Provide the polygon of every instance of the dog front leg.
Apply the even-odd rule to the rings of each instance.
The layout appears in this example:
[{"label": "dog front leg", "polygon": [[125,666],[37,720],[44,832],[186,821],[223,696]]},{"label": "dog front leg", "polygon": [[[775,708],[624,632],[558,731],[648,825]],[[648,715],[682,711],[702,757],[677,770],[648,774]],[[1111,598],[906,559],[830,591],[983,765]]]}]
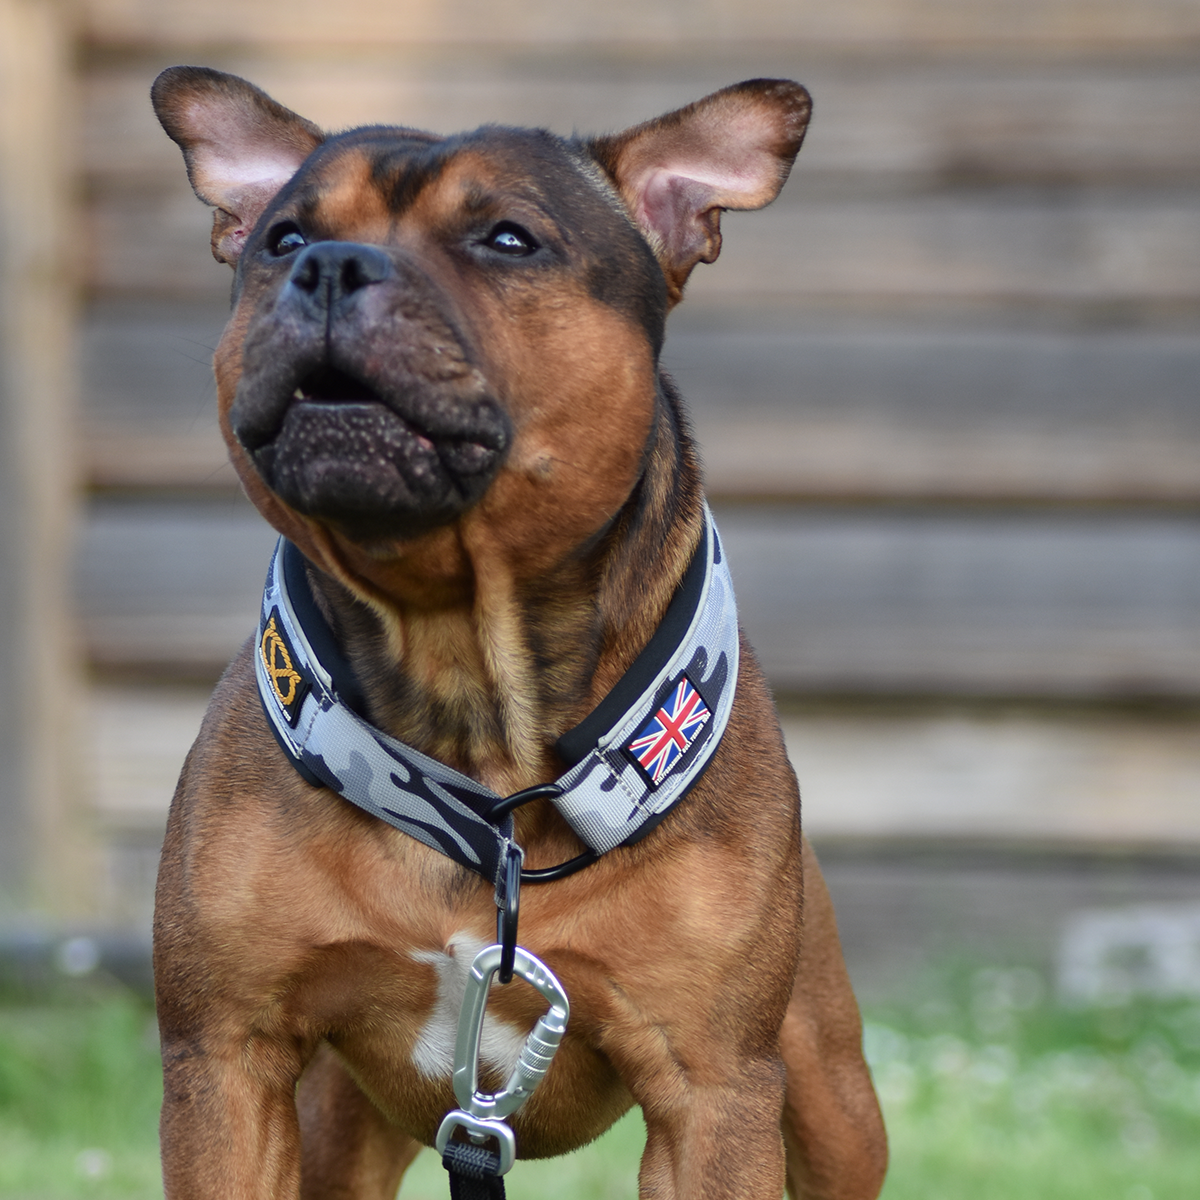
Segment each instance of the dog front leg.
[{"label": "dog front leg", "polygon": [[294,1095],[299,1069],[291,1054],[266,1052],[253,1044],[225,1046],[217,1053],[184,1040],[164,1041],[164,1097],[160,1126],[164,1189],[167,1200],[292,1200],[299,1192],[300,1137]]},{"label": "dog front leg", "polygon": [[639,1176],[640,1200],[772,1200],[783,1195],[785,1183],[785,1156],[779,1121],[783,1102],[783,1068],[780,1062],[763,1061],[742,1064],[739,1078],[728,1082],[705,1081],[670,1090],[677,1094],[671,1098],[647,1098],[642,1105],[647,1127],[647,1140]]},{"label": "dog front leg", "polygon": [[302,1136],[301,1200],[394,1200],[404,1172],[422,1148],[420,1143],[387,1121],[383,1114],[371,1103],[329,1045],[323,1044],[303,1075],[296,1095]]},{"label": "dog front leg", "polygon": [[783,1125],[788,1154],[788,1192],[798,1200],[874,1200],[882,1186],[887,1163],[887,1140],[880,1111],[862,1049],[862,1024],[841,950],[833,907],[815,856],[806,839],[803,844],[804,886],[804,939],[796,983],[779,1038],[787,1068],[787,1090]]}]

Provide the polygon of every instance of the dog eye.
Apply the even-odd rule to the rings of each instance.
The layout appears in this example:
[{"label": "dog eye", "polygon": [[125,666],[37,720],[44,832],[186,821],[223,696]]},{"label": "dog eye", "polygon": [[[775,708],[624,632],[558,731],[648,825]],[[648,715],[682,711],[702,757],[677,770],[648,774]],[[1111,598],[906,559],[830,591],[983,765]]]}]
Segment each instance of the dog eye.
[{"label": "dog eye", "polygon": [[529,232],[521,227],[510,222],[502,222],[493,228],[484,241],[484,245],[499,253],[512,256],[527,256],[538,250],[538,244]]},{"label": "dog eye", "polygon": [[272,227],[267,236],[267,245],[270,253],[278,257],[285,256],[308,244],[306,239],[297,226],[291,222],[284,222]]}]

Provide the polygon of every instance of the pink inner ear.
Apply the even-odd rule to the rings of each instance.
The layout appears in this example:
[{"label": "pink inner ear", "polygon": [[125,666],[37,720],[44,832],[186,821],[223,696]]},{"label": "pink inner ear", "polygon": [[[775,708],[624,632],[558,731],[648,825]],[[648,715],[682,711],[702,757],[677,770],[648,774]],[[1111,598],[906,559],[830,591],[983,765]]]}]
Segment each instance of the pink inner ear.
[{"label": "pink inner ear", "polygon": [[293,176],[303,160],[295,157],[271,153],[268,147],[255,147],[242,156],[232,152],[233,147],[214,148],[210,154],[197,154],[199,174],[225,192],[244,191],[249,188],[257,191],[273,184],[275,192]]},{"label": "pink inner ear", "polygon": [[717,193],[709,183],[681,175],[665,169],[652,170],[643,180],[637,217],[640,224],[655,234],[670,257],[676,259],[703,252],[710,237],[708,223],[701,220],[703,214],[718,205]]},{"label": "pink inner ear", "polygon": [[780,160],[773,154],[758,147],[733,144],[703,155],[698,153],[681,153],[660,156],[658,163],[644,165],[633,187],[644,196],[663,187],[662,179],[678,179],[684,184],[689,197],[705,208],[714,206],[736,209],[761,207],[774,197],[781,182]]},{"label": "pink inner ear", "polygon": [[276,136],[253,120],[254,114],[217,105],[193,104],[188,109],[185,119],[195,138],[190,148],[193,183],[204,199],[252,224],[268,202],[296,172],[312,147],[300,148],[289,138]]}]

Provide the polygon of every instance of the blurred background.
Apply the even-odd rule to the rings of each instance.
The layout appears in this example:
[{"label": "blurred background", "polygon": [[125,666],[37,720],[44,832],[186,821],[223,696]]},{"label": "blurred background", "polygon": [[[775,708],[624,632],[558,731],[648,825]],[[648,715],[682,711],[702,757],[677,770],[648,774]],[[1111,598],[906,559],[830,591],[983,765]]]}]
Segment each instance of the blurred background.
[{"label": "blurred background", "polygon": [[[1021,1059],[988,1058],[1021,1013],[1094,1011],[1100,1024],[1073,1037],[1123,1056],[1110,1142],[1134,1167],[1107,1167],[1099,1193],[1135,1200],[1196,1193],[1138,1172],[1169,1140],[1170,1122],[1145,1095],[1200,1116],[1200,462],[1200,0],[609,0],[246,1],[235,6],[188,0],[0,0],[0,958],[13,985],[97,976],[145,989],[153,877],[170,790],[219,671],[252,628],[273,534],[242,497],[218,436],[209,360],[227,310],[229,271],[208,255],[209,218],[150,111],[147,87],[162,66],[189,61],[237,72],[324,127],[391,121],[447,132],[488,122],[542,124],[562,133],[623,128],[745,77],[796,77],[814,94],[815,117],[789,186],[765,213],[727,215],[720,262],[698,269],[671,324],[664,358],[691,404],[746,626],[775,687],[804,798],[804,822],[825,865],[896,1134],[929,1080],[961,1080],[972,1096],[1018,1076]],[[71,1158],[76,1179],[111,1180],[112,1150],[86,1146]],[[1104,1032],[1106,1015],[1145,1003],[1157,1014]],[[1104,1092],[1083,1059],[1067,1097]]]}]

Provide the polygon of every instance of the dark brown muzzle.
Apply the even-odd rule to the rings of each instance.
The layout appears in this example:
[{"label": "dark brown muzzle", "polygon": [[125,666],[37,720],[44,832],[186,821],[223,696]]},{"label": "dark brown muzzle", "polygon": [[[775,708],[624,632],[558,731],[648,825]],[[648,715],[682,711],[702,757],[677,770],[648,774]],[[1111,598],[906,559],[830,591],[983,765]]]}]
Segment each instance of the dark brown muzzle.
[{"label": "dark brown muzzle", "polygon": [[354,539],[409,538],[453,519],[482,496],[501,465],[512,436],[508,419],[475,363],[445,296],[420,269],[397,250],[331,240],[303,247],[277,292],[261,303],[247,330],[241,379],[230,415],[231,425],[267,485],[295,511],[326,520]]}]

